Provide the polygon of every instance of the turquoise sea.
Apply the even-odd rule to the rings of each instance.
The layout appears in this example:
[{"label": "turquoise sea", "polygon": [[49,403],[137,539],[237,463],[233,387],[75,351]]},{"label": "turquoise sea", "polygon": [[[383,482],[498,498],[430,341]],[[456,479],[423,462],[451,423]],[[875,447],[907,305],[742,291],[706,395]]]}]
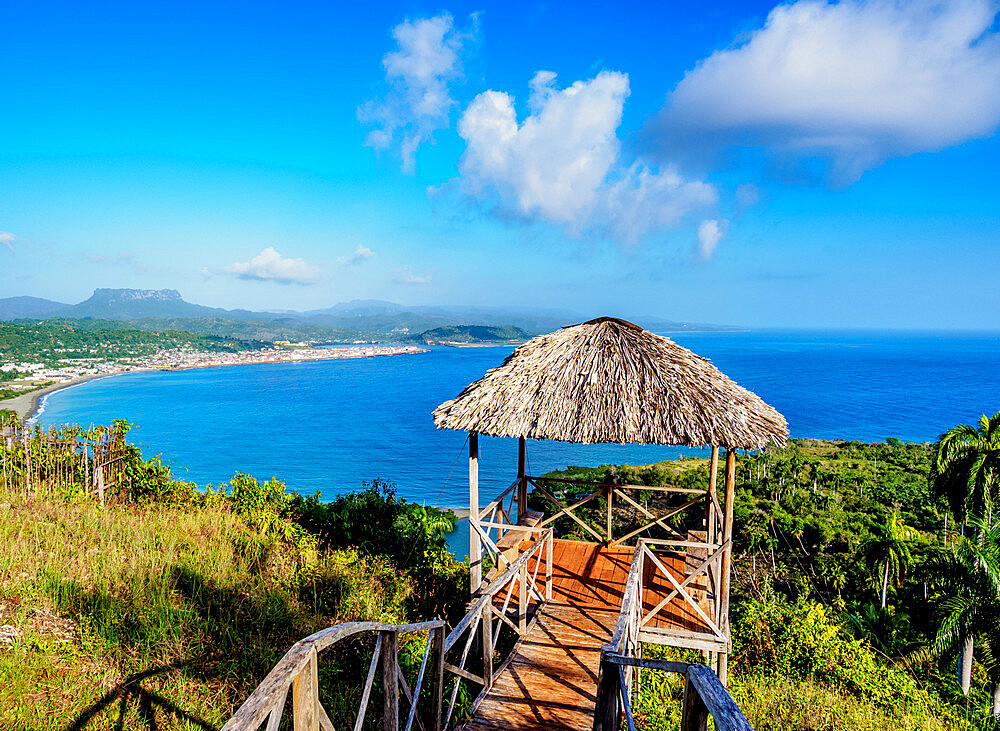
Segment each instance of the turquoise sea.
[{"label": "turquoise sea", "polygon": [[[106,423],[121,417],[135,424],[132,436],[148,456],[162,452],[178,476],[203,484],[224,482],[238,469],[266,479],[276,474],[296,491],[328,497],[360,488],[363,481],[378,476],[393,481],[406,499],[442,506],[467,507],[465,433],[435,430],[430,411],[504,359],[511,347],[440,348],[416,355],[129,374],[86,383],[48,396],[38,420],[43,424]],[[893,436],[912,441],[930,441],[949,426],[1000,410],[1000,334],[899,334],[759,331],[735,333],[690,333],[670,335],[679,343],[710,359],[738,383],[754,391],[784,414],[794,437],[843,438],[873,441]],[[529,471],[534,474],[565,466],[623,462],[642,464],[673,457],[685,450],[661,447],[528,442]],[[516,470],[516,441],[484,438],[481,442],[482,496],[491,496],[511,483]]]}]

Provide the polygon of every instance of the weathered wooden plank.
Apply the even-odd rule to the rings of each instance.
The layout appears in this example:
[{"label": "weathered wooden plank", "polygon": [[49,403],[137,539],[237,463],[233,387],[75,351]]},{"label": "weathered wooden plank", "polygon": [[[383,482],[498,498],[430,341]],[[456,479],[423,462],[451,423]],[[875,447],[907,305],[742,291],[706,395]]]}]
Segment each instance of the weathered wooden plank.
[{"label": "weathered wooden plank", "polygon": [[384,695],[383,727],[385,731],[398,731],[398,693],[399,687],[397,681],[398,659],[398,638],[395,632],[387,631],[383,633],[382,668],[382,676]]},{"label": "weathered wooden plank", "polygon": [[685,690],[682,710],[681,731],[707,731],[709,713],[707,708],[692,680],[692,676],[687,674],[685,682]]},{"label": "weathered wooden plank", "polygon": [[382,645],[382,635],[380,632],[377,636],[372,658],[366,678],[362,697],[354,726],[354,731],[361,731],[366,713],[375,674],[379,663]]},{"label": "weathered wooden plank", "polygon": [[305,665],[292,682],[293,722],[294,731],[318,731],[319,726],[318,701],[318,660],[315,648],[311,647],[309,651]]},{"label": "weathered wooden plank", "polygon": [[695,690],[714,720],[717,731],[753,731],[752,727],[721,681],[708,666],[694,664],[688,668],[687,678],[690,684]]},{"label": "weathered wooden plank", "polygon": [[469,480],[470,512],[468,520],[470,525],[469,561],[470,565],[470,591],[473,595],[480,589],[482,578],[482,545],[481,541],[482,533],[478,525],[480,518],[478,480],[478,463],[479,459],[478,436],[477,432],[469,432]]},{"label": "weathered wooden plank", "polygon": [[690,663],[652,658],[632,657],[614,653],[604,653],[604,659],[608,662],[627,666],[661,670],[667,672],[686,673]]}]

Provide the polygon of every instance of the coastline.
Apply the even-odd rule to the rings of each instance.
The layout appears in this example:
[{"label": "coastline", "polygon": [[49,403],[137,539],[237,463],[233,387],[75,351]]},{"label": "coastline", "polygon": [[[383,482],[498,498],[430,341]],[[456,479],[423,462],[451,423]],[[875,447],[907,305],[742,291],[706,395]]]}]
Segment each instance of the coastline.
[{"label": "coastline", "polygon": [[134,367],[124,370],[78,376],[20,395],[0,401],[0,410],[7,409],[14,411],[23,421],[30,422],[41,413],[46,399],[54,393],[71,388],[90,381],[134,373],[181,371],[208,368],[277,363],[297,363],[311,361],[351,359],[416,354],[427,352],[424,348],[412,346],[378,346],[382,348],[389,347],[399,347],[400,350],[351,354],[345,354],[345,349],[329,349],[329,355],[312,353],[304,357],[299,357],[279,359],[271,358],[230,362],[220,362],[177,364],[147,367]]},{"label": "coastline", "polygon": [[90,381],[119,375],[123,373],[97,374],[82,376],[64,382],[52,384],[43,388],[0,401],[0,409],[8,409],[14,411],[22,420],[29,420],[37,413],[42,402],[48,395]]}]

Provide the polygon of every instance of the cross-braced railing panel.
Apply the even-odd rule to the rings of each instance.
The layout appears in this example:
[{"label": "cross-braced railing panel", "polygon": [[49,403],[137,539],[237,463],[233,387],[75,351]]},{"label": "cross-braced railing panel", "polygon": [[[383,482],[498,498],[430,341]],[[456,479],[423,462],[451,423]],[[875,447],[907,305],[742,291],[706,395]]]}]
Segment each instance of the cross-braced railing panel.
[{"label": "cross-braced railing panel", "polygon": [[[683,540],[685,537],[668,520],[699,505],[703,507],[710,534],[708,541],[718,542],[723,521],[723,512],[713,489],[604,483],[575,479],[527,476],[525,481],[534,487],[534,492],[556,511],[539,523],[539,527],[545,527],[565,516],[582,528],[589,537],[609,545],[623,545],[658,528],[669,537]],[[630,493],[637,492],[673,494],[689,497],[678,505],[672,505],[656,513]],[[642,524],[621,535],[615,535],[613,512],[616,502],[645,518]],[[603,524],[598,528],[581,518],[575,511],[599,500],[604,501]],[[550,489],[554,484],[579,486],[590,491],[574,500],[562,500]],[[508,489],[513,491],[517,483]]]},{"label": "cross-braced railing panel", "polygon": [[[623,594],[622,606],[615,632],[609,644],[616,652],[625,653],[645,642],[714,651],[728,652],[731,646],[727,614],[715,579],[723,556],[730,546],[729,541],[721,545],[692,541],[651,540],[643,539],[636,548]],[[679,559],[676,554],[656,551],[655,546],[706,550],[709,554],[682,577],[669,566],[690,565]],[[705,601],[699,601],[694,595],[696,585],[705,596]]]}]

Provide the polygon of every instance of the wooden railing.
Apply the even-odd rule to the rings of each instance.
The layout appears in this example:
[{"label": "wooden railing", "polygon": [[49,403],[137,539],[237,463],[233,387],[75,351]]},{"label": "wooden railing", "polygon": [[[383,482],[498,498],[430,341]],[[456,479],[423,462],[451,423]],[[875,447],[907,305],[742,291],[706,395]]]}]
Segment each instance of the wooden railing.
[{"label": "wooden railing", "polygon": [[128,448],[124,430],[115,426],[110,427],[92,426],[86,430],[75,427],[32,428],[17,420],[0,423],[0,485],[9,490],[17,490],[26,495],[55,491],[92,493],[104,506],[107,494],[129,480],[125,464]]},{"label": "wooden railing", "polygon": [[750,723],[711,668],[706,665],[602,653],[597,705],[593,731],[619,731],[623,720],[629,731],[636,731],[632,705],[633,687],[631,669],[636,668],[642,671],[654,670],[684,674],[686,679],[680,731],[706,731],[708,718],[712,718],[716,731],[754,731]]},{"label": "wooden railing", "polygon": [[[379,665],[383,689],[383,728],[387,731],[396,731],[400,726],[399,690],[402,690],[407,704],[404,730],[410,731],[415,723],[423,730],[440,728],[440,702],[434,703],[433,699],[440,699],[444,665],[444,620],[405,625],[365,622],[340,624],[318,632],[296,643],[270,672],[236,713],[223,727],[223,731],[253,731],[267,720],[267,731],[277,731],[291,689],[293,726],[296,731],[334,731],[335,727],[319,699],[318,674],[318,653],[334,644],[361,633],[377,632],[373,655],[364,683],[360,705],[352,726],[355,731],[360,731],[365,719],[369,700]],[[398,634],[427,631],[428,636],[423,659],[412,692],[399,666],[398,649]],[[429,662],[433,662],[429,677],[432,715],[426,726],[418,716],[418,706],[421,692],[425,684]]]},{"label": "wooden railing", "polygon": [[[456,679],[449,699],[443,727],[447,728],[453,716],[460,685],[463,681],[477,684],[482,688],[472,705],[473,712],[494,684],[494,679],[504,670],[517,651],[519,644],[532,628],[540,608],[552,598],[552,567],[553,533],[551,528],[537,531],[538,538],[497,576],[487,584],[473,602],[465,616],[449,634],[445,641],[445,653],[450,653],[462,646],[457,663],[445,662],[445,670],[453,674]],[[510,630],[517,636],[512,649],[499,666],[494,667],[494,651],[504,630]],[[466,667],[472,646],[478,636],[481,651],[482,676],[469,672]],[[512,612],[510,606],[516,588],[517,594],[517,608]],[[539,584],[539,574],[544,562],[544,584]]]},{"label": "wooden railing", "polygon": [[[552,597],[552,529],[537,531],[539,538],[480,592],[461,621],[446,635],[446,623],[442,620],[403,625],[368,622],[340,624],[314,634],[294,644],[224,727],[223,731],[255,731],[266,721],[268,731],[277,731],[291,690],[293,728],[297,731],[329,731],[345,727],[343,720],[335,726],[319,699],[318,677],[319,653],[334,644],[363,633],[376,633],[373,654],[363,683],[359,708],[346,726],[361,731],[377,676],[381,679],[383,699],[382,728],[386,731],[410,731],[415,727],[425,731],[437,731],[448,728],[454,716],[461,683],[473,683],[482,688],[472,705],[473,711],[493,685],[494,680],[514,656],[519,643],[531,629],[538,609]],[[398,659],[399,634],[427,632],[422,662],[411,690]],[[516,639],[509,654],[499,667],[494,667],[494,651],[505,628],[512,631]],[[470,652],[478,636],[481,662],[481,675],[469,669]],[[455,678],[445,707],[445,672]],[[516,607],[511,605],[515,590],[517,595]]]},{"label": "wooden railing", "polygon": [[[674,538],[685,539],[676,529],[667,522],[669,518],[686,511],[699,503],[704,503],[710,535],[715,534],[714,528],[723,524],[723,513],[714,490],[668,486],[650,486],[627,484],[616,484],[572,479],[526,476],[525,481],[535,487],[535,492],[555,508],[556,512],[540,523],[540,527],[547,526],[562,516],[570,518],[595,539],[608,545],[622,545],[646,532],[658,527]],[[630,491],[646,491],[690,495],[689,499],[657,515],[629,494]],[[622,536],[614,536],[613,509],[617,501],[646,517],[646,522]],[[603,530],[598,530],[580,518],[573,511],[601,498],[605,503]],[[550,483],[576,485],[588,489],[589,493],[569,504],[564,503],[548,489]],[[514,491],[519,483],[515,482],[501,498]]]},{"label": "wooden railing", "polygon": [[[727,603],[717,589],[722,557],[729,548],[730,542],[718,545],[692,541],[642,539],[636,547],[623,593],[622,606],[612,638],[606,646],[609,652],[624,654],[636,651],[640,643],[647,642],[701,650],[729,652],[731,645]],[[676,576],[663,562],[667,557],[653,549],[657,546],[692,549],[699,548],[706,549],[710,554],[683,577]],[[672,590],[648,611],[643,603],[644,589],[643,584],[647,562],[653,566],[652,576],[663,576]],[[658,625],[675,624],[676,621],[658,621],[670,607],[699,619],[707,631],[669,629]],[[710,605],[707,611],[692,595],[690,586],[701,576],[707,579],[706,596]]]},{"label": "wooden railing", "polygon": [[[697,571],[679,583],[652,549],[655,543],[692,544],[680,541],[659,542],[641,540],[636,549],[623,593],[622,606],[612,637],[602,648],[594,726],[594,731],[618,731],[624,718],[629,731],[635,731],[632,700],[640,685],[640,678],[634,677],[633,668],[681,673],[686,676],[685,693],[681,731],[705,731],[709,714],[714,719],[716,731],[753,731],[748,722],[715,673],[706,665],[676,662],[642,657],[642,642],[700,649],[730,651],[728,612],[724,614],[721,624],[711,620],[685,589],[710,564],[718,564],[729,542],[720,547],[699,566]],[[712,632],[702,640],[689,631],[681,633],[651,626],[656,615],[679,595],[707,624]],[[675,589],[647,613],[643,604],[643,578],[647,559],[652,561],[657,570],[665,575]]]},{"label": "wooden railing", "polygon": [[511,485],[489,504],[479,512],[479,520],[473,529],[478,531],[483,546],[498,564],[509,564],[508,560],[498,545],[503,537],[516,526],[518,518],[518,487],[522,481],[516,479]]}]

